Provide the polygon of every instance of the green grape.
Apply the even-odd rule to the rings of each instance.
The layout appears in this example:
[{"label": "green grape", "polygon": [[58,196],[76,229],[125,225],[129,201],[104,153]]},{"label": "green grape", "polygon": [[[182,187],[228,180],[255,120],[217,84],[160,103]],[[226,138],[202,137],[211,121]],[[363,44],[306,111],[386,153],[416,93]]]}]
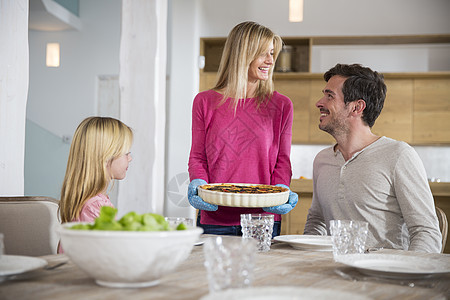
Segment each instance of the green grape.
[{"label": "green grape", "polygon": [[[130,212],[124,215],[120,220],[116,220],[117,209],[107,206],[101,208],[99,216],[95,219],[94,224],[77,224],[72,226],[71,229],[82,230],[96,230],[119,231],[166,231],[173,230],[163,216],[158,214],[152,213],[137,214],[136,212]],[[186,230],[187,226],[182,223],[176,227],[176,230]]]}]

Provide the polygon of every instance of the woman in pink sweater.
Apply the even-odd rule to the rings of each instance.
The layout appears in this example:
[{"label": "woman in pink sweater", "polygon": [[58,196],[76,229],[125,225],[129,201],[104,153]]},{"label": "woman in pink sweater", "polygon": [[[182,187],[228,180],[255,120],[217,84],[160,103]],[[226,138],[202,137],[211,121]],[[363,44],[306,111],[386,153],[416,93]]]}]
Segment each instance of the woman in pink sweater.
[{"label": "woman in pink sweater", "polygon": [[254,22],[245,22],[234,26],[226,41],[218,73],[218,81],[213,89],[199,93],[194,99],[192,115],[192,144],[189,161],[189,173],[191,181],[188,190],[188,198],[191,205],[201,211],[196,224],[203,228],[205,233],[231,235],[242,235],[240,225],[240,214],[255,213],[274,214],[275,220],[273,236],[280,235],[281,214],[285,214],[294,208],[298,200],[297,194],[291,192],[287,203],[276,207],[258,208],[242,208],[219,206],[205,202],[198,195],[198,186],[207,183],[251,183],[289,186],[292,174],[290,160],[290,152],[292,135],[293,105],[289,98],[273,90],[272,74],[275,60],[282,46],[282,39],[268,28]]}]

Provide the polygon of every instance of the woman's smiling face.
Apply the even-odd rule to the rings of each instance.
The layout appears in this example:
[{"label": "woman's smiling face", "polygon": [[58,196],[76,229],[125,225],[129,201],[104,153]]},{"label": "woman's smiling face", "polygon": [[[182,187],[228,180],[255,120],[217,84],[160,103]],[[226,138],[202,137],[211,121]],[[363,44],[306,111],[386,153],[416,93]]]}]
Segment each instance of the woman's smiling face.
[{"label": "woman's smiling face", "polygon": [[251,63],[249,67],[248,74],[248,81],[253,83],[259,80],[269,80],[269,71],[273,64],[273,57],[274,47],[272,41],[269,45],[268,49],[265,51],[253,61]]}]

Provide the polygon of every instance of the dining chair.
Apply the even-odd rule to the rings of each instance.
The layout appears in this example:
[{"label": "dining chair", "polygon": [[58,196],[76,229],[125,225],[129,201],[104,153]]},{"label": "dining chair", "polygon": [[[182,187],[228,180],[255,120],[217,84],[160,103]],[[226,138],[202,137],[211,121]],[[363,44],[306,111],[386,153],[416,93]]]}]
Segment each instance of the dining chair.
[{"label": "dining chair", "polygon": [[58,205],[59,201],[50,197],[24,196],[25,197],[11,197],[0,197],[0,231],[4,236],[5,254],[12,255],[41,256],[43,255],[56,254],[59,237],[57,233],[57,228],[60,224],[58,214]]},{"label": "dining chair", "polygon": [[448,230],[448,222],[447,217],[444,211],[440,208],[436,206],[436,213],[439,221],[439,225],[442,236],[442,248],[441,252],[443,253],[446,245]]}]

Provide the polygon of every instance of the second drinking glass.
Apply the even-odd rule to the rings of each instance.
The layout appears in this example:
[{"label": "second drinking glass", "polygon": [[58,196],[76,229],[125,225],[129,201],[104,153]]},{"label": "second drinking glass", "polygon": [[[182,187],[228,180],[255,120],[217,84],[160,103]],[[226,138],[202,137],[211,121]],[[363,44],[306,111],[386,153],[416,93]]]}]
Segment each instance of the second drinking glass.
[{"label": "second drinking glass", "polygon": [[253,238],[257,240],[258,244],[258,251],[265,252],[270,250],[273,229],[274,221],[274,215],[268,214],[241,214],[241,218],[240,223],[242,228],[243,238]]}]

